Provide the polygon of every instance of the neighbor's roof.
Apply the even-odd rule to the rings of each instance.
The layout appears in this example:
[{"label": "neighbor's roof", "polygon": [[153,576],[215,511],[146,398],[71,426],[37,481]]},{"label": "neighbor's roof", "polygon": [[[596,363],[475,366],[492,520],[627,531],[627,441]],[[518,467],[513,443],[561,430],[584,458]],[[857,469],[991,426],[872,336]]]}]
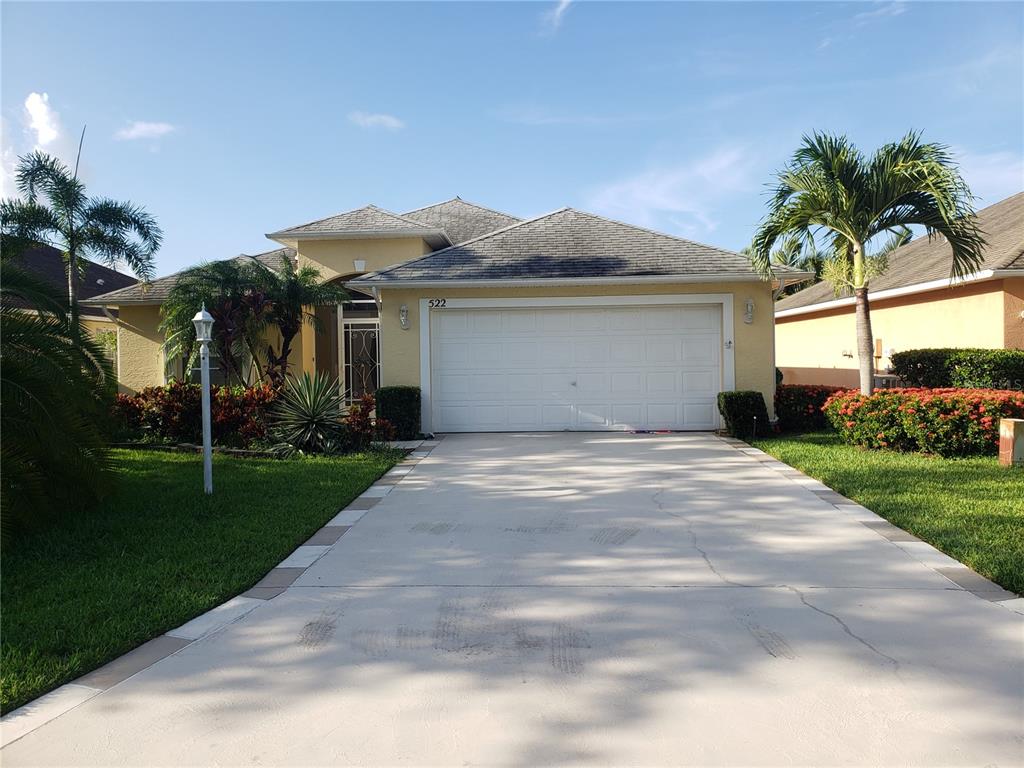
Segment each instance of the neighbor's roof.
[{"label": "neighbor's roof", "polygon": [[483,235],[511,225],[520,222],[520,218],[471,203],[456,197],[452,199],[408,212],[402,215],[426,225],[437,227],[444,230],[452,244],[460,244]]},{"label": "neighbor's roof", "polygon": [[[62,253],[57,249],[45,244],[27,249],[16,258],[24,268],[60,292],[63,297],[67,295],[67,279]],[[98,295],[137,284],[138,280],[132,276],[117,271],[89,260],[84,260],[85,274],[79,285],[79,296],[80,304],[84,304],[86,300]],[[82,308],[80,314],[85,317],[103,317],[102,309]]]},{"label": "neighbor's roof", "polygon": [[[569,208],[565,208],[543,216],[515,224],[467,242],[351,280],[353,285],[367,284],[381,286],[391,284],[463,281],[483,282],[565,280],[581,282],[589,280],[610,281],[633,279],[670,281],[674,278],[713,280],[729,276],[739,279],[757,279],[748,259],[737,253],[645,229]],[[779,272],[797,276],[806,274],[782,267]]]},{"label": "neighbor's roof", "polygon": [[289,241],[299,239],[324,239],[338,237],[351,238],[393,236],[421,236],[435,247],[442,247],[451,243],[441,227],[424,223],[386,210],[373,205],[366,206],[300,225],[269,233],[268,238],[281,241]]},{"label": "neighbor's roof", "polygon": [[[140,305],[163,303],[183,273],[188,270],[184,270],[167,276],[156,279],[146,284],[140,283],[124,288],[99,295],[80,303],[96,306]],[[295,259],[295,251],[290,248],[281,248],[252,256],[243,254],[233,258],[237,260],[255,259],[266,266],[275,269],[281,266],[281,258]]]},{"label": "neighbor's roof", "polygon": [[[933,283],[948,280],[951,274],[952,252],[947,241],[939,236],[931,240],[925,235],[892,252],[889,258],[889,266],[884,274],[871,280],[870,290],[875,293],[926,284],[926,291],[942,286]],[[998,276],[985,274],[1001,270],[1017,270],[1024,276],[1024,191],[978,212],[977,219],[987,241],[983,262],[979,269],[982,279]],[[775,306],[776,314],[792,310],[814,311],[813,306],[838,300],[830,283],[818,283],[779,301]],[[840,304],[828,306],[844,305],[853,302],[848,293],[838,297]]]}]

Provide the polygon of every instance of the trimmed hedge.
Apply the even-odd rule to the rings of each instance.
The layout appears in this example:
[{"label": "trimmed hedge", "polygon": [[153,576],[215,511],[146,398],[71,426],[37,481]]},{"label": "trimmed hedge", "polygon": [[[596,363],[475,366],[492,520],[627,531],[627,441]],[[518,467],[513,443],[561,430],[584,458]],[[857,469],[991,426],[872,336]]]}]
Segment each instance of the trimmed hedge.
[{"label": "trimmed hedge", "polygon": [[387,386],[378,388],[376,392],[377,412],[378,417],[385,420],[394,427],[397,440],[413,440],[421,433],[421,393],[419,387],[411,386]]},{"label": "trimmed hedge", "polygon": [[726,391],[719,393],[717,399],[718,409],[724,420],[728,431],[734,436],[741,439],[749,439],[758,435],[767,435],[770,431],[770,427],[766,405],[762,394],[757,391]]},{"label": "trimmed hedge", "polygon": [[940,387],[1024,390],[1024,350],[1006,349],[944,348],[932,348],[899,352],[892,355],[892,371],[913,387]]},{"label": "trimmed hedge", "polygon": [[1024,391],[940,388],[936,389],[913,388],[880,390],[867,397],[856,391],[841,392],[830,397],[825,406],[826,416],[845,442],[869,448],[885,448],[902,451],[914,451],[948,457],[976,455],[996,455],[998,448],[999,418],[1024,418]]},{"label": "trimmed hedge", "polygon": [[843,389],[839,387],[820,385],[781,385],[777,387],[774,402],[779,431],[792,432],[819,431],[828,427],[828,420],[823,410],[826,401],[837,392]]}]

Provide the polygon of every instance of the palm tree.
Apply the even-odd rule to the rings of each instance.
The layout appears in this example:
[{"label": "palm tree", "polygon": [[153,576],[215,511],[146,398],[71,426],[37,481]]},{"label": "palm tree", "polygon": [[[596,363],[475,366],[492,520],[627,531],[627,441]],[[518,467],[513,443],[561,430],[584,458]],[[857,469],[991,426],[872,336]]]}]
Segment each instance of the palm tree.
[{"label": "palm tree", "polygon": [[81,509],[98,500],[108,488],[105,424],[113,400],[114,380],[110,364],[99,344],[79,332],[77,322],[71,319],[61,294],[19,265],[14,240],[4,236],[0,268],[0,320],[3,330],[0,347],[0,460],[4,469],[0,479],[0,506],[3,510],[3,530],[6,535],[64,511]]},{"label": "palm tree", "polygon": [[162,242],[162,233],[154,218],[138,205],[105,198],[89,198],[84,185],[59,159],[37,151],[20,158],[16,175],[17,187],[24,199],[0,200],[0,226],[5,234],[30,241],[46,243],[60,250],[64,256],[68,286],[67,295],[73,330],[78,327],[78,287],[84,273],[84,259],[92,257],[114,268],[119,262],[128,265],[142,280],[151,280],[154,268],[153,255]]},{"label": "palm tree", "polygon": [[259,291],[269,299],[268,321],[279,329],[281,336],[280,347],[276,352],[271,344],[267,348],[267,374],[276,387],[282,385],[287,377],[292,343],[301,330],[303,323],[308,323],[319,331],[319,321],[310,308],[340,303],[349,297],[347,293],[339,284],[321,281],[318,269],[308,265],[298,267],[288,256],[282,255],[280,267],[275,271],[264,266],[261,276]]},{"label": "palm tree", "polygon": [[[822,274],[839,295],[851,291],[855,297],[861,392],[869,395],[873,388],[874,364],[868,293],[869,281],[886,270],[889,252],[909,238],[909,227],[922,226],[930,237],[943,236],[952,250],[951,277],[958,280],[977,270],[982,261],[985,241],[976,221],[973,198],[946,146],[922,142],[919,132],[910,132],[899,141],[882,146],[868,159],[846,137],[815,133],[806,137],[788,165],[777,174],[777,185],[766,215],[753,239],[752,265],[767,278],[771,273],[773,248],[778,240],[793,236],[810,245],[819,237],[827,248]],[[889,236],[885,245],[872,250],[879,237]]]},{"label": "palm tree", "polygon": [[[276,386],[282,385],[287,375],[292,344],[305,322],[320,331],[319,323],[311,307],[340,303],[348,294],[338,285],[321,281],[319,271],[311,266],[297,267],[289,256],[282,255],[279,267],[274,270],[252,257],[208,263],[184,272],[162,306],[161,328],[166,335],[165,354],[170,359],[180,356],[188,364],[195,352],[192,317],[203,303],[214,318],[214,348],[230,380],[247,384],[246,362],[251,361],[259,378],[267,377]],[[277,350],[271,343],[265,346],[266,369],[262,366],[261,351],[266,329],[271,326],[277,327],[282,338]]]},{"label": "palm tree", "polygon": [[269,316],[269,300],[259,289],[264,268],[254,259],[239,258],[230,260],[207,263],[183,272],[161,307],[162,318],[160,326],[166,337],[164,348],[167,359],[181,358],[188,369],[195,354],[195,330],[191,319],[202,305],[214,317],[213,348],[229,382],[248,383],[246,363],[251,361],[259,378],[263,376],[258,350]]},{"label": "palm tree", "polygon": [[[820,282],[823,265],[823,259],[814,246],[813,241],[805,242],[798,237],[788,236],[782,240],[777,248],[773,250],[771,256],[771,264],[785,266],[800,271],[807,271],[815,273],[812,283]],[[806,287],[806,282],[785,286],[779,293],[779,297],[792,294]],[[740,253],[749,258],[753,257],[755,249],[753,245],[749,245],[742,248]]]}]

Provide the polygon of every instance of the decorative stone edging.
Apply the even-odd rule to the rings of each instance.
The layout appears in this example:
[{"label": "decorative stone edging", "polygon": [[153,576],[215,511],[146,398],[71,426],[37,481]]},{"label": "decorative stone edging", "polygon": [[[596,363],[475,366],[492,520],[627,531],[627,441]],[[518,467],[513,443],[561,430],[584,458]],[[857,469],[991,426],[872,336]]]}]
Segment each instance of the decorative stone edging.
[{"label": "decorative stone edging", "polygon": [[1024,615],[1024,598],[1003,588],[908,532],[896,526],[870,510],[840,494],[822,483],[741,440],[718,435],[718,439],[761,464],[805,488],[821,499],[897,546],[914,559],[947,579],[961,589],[990,602],[996,603],[1016,613]]},{"label": "decorative stone edging", "polygon": [[7,745],[94,697],[229,624],[239,620],[256,608],[284,592],[310,567],[325,554],[371,509],[395,488],[440,443],[440,438],[409,442],[397,446],[411,451],[405,459],[387,472],[247,591],[196,617],[185,624],[153,639],[101,667],[34,700],[0,718],[0,747]]}]

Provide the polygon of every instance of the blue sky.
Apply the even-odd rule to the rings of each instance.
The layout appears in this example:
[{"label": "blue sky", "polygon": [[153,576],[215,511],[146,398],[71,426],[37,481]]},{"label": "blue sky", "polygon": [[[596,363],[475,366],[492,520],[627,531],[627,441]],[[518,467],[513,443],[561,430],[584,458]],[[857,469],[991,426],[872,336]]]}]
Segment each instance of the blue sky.
[{"label": "blue sky", "polygon": [[88,124],[82,172],[93,194],[132,199],[156,214],[167,236],[157,260],[160,275],[205,260],[270,249],[264,233],[371,202],[401,212],[455,196],[527,217],[569,205],[736,250],[748,241],[764,208],[766,185],[806,131],[843,131],[866,150],[915,128],[953,147],[982,206],[1024,189],[1024,5],[1013,3],[728,3],[530,2],[529,3],[2,3],[3,194],[8,195],[15,157],[37,146],[70,159],[83,124]]}]

